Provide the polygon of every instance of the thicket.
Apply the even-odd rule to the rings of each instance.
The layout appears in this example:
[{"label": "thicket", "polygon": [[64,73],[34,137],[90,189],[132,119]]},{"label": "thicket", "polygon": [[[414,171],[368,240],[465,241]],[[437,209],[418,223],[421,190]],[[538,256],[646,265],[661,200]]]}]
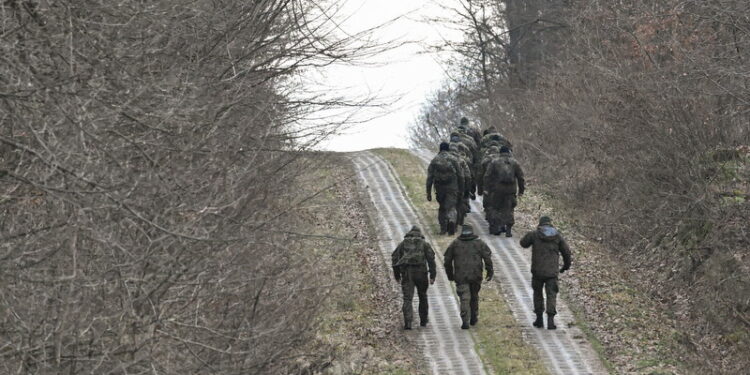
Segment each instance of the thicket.
[{"label": "thicket", "polygon": [[427,102],[411,133],[414,146],[432,148],[458,120],[459,114],[468,115],[484,128],[494,126],[513,141],[515,154],[525,167],[532,187],[547,193],[571,209],[591,238],[602,237],[627,270],[641,276],[643,288],[671,308],[684,323],[685,331],[677,333],[697,365],[728,373],[740,372],[749,365],[745,354],[750,346],[750,235],[746,228],[750,215],[749,190],[750,100],[750,2],[729,0],[644,2],[579,0],[567,1],[461,0],[451,21],[465,32],[463,41],[439,46],[455,53],[446,85]]},{"label": "thicket", "polygon": [[314,333],[315,315],[326,294],[327,271],[311,267],[300,232],[307,224],[293,212],[304,199],[294,185],[315,160],[299,156],[338,129],[340,124],[310,120],[314,113],[348,103],[307,90],[298,77],[307,69],[353,60],[374,51],[357,35],[340,37],[331,18],[337,7],[321,2],[301,0],[85,1],[7,0],[0,2],[0,292],[0,372],[49,374],[230,373],[285,373],[297,358],[313,354],[305,344]]}]

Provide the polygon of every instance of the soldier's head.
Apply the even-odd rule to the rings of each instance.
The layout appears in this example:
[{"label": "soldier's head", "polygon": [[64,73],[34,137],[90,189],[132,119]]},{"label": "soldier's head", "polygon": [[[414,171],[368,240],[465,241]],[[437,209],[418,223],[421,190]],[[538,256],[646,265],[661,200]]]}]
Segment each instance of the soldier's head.
[{"label": "soldier's head", "polygon": [[466,126],[470,123],[469,122],[468,118],[464,117],[463,116],[460,120],[460,125]]},{"label": "soldier's head", "polygon": [[456,127],[457,131],[457,132],[462,133],[467,133],[467,126],[465,125],[460,125]]},{"label": "soldier's head", "polygon": [[496,133],[497,131],[495,127],[493,126],[491,126],[489,127],[483,131],[483,135],[487,135],[492,133]]},{"label": "soldier's head", "polygon": [[460,135],[457,133],[452,133],[450,139],[451,142],[460,142],[461,140]]},{"label": "soldier's head", "polygon": [[506,153],[510,153],[510,149],[506,146],[501,146],[503,147],[500,147],[499,151],[501,154]]},{"label": "soldier's head", "polygon": [[447,142],[441,142],[439,146],[439,151],[449,151],[449,143]]},{"label": "soldier's head", "polygon": [[421,233],[421,231],[419,227],[415,225],[408,231],[411,232],[416,232]]},{"label": "soldier's head", "polygon": [[551,225],[552,223],[552,219],[548,216],[541,216],[539,220],[539,226],[547,225]]},{"label": "soldier's head", "polygon": [[464,236],[473,235],[473,227],[469,224],[464,224],[462,227],[461,235]]}]

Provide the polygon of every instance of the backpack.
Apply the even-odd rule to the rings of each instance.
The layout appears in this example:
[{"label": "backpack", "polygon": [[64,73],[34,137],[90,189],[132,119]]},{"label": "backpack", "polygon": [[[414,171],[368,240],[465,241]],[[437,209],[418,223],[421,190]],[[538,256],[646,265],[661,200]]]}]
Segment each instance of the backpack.
[{"label": "backpack", "polygon": [[412,237],[408,237],[403,240],[403,251],[401,257],[396,265],[423,265],[426,261],[422,244],[422,240],[419,238]]},{"label": "backpack", "polygon": [[491,178],[500,183],[514,183],[516,179],[515,178],[515,169],[513,163],[510,158],[498,158],[492,162],[491,167]]},{"label": "backpack", "polygon": [[447,155],[439,155],[435,157],[431,163],[433,167],[433,173],[434,181],[438,184],[447,184],[453,181],[454,176],[456,176],[456,172],[453,165],[451,161]]}]

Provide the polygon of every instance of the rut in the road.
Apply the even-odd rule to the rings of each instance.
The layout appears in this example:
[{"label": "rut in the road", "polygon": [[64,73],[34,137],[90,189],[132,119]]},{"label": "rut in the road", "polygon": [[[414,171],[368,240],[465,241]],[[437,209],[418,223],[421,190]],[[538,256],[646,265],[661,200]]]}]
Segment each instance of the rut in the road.
[{"label": "rut in the road", "polygon": [[[455,294],[443,271],[439,269],[435,284],[429,287],[429,316],[430,322],[427,327],[417,327],[414,331],[406,333],[415,335],[433,374],[486,374],[482,363],[474,349],[475,343],[470,332],[461,330],[459,326],[459,310]],[[383,159],[369,152],[356,153],[352,158],[361,180],[367,188],[368,193],[377,211],[378,219],[378,228],[381,235],[378,243],[390,270],[390,255],[412,225],[420,225],[424,230],[426,238],[439,253],[434,242],[403,191],[397,178]]]},{"label": "rut in the road", "polygon": [[[516,237],[511,238],[489,235],[487,224],[483,217],[481,196],[471,203],[472,212],[467,215],[466,222],[472,225],[475,232],[492,248],[492,257],[495,270],[495,281],[500,283],[506,300],[522,331],[524,339],[539,351],[540,355],[549,371],[554,374],[608,374],[606,370],[581,330],[574,325],[574,319],[570,310],[558,294],[556,323],[558,323],[558,329],[554,331],[534,328],[531,324],[534,318],[532,296],[530,266],[530,250],[521,248]],[[420,152],[416,155],[428,165],[433,154]],[[516,236],[522,235],[519,227],[516,231]]]}]

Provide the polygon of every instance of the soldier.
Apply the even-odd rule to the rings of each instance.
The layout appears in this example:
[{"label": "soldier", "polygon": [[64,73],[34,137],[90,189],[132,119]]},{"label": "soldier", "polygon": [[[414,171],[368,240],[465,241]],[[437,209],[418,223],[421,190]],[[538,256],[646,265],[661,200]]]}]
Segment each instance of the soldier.
[{"label": "soldier", "polygon": [[485,198],[489,197],[487,217],[489,221],[489,230],[491,234],[498,235],[504,231],[507,237],[512,237],[511,229],[514,224],[514,209],[517,204],[517,195],[523,195],[525,188],[525,183],[523,171],[517,161],[510,155],[510,151],[508,147],[504,146],[500,148],[500,153],[496,159],[490,162],[484,174],[483,183],[483,188],[485,191]]},{"label": "soldier", "polygon": [[481,141],[481,135],[478,129],[470,124],[468,118],[464,117],[463,116],[460,120],[460,126],[462,126],[466,128],[467,132],[473,139],[476,144],[479,145]]},{"label": "soldier", "polygon": [[[520,245],[525,248],[532,247],[532,256],[531,267],[534,310],[536,318],[532,325],[539,328],[543,327],[542,315],[545,310],[543,292],[543,288],[546,293],[547,302],[546,311],[548,317],[547,328],[551,330],[556,329],[554,318],[556,314],[556,296],[559,290],[558,283],[558,272],[563,273],[571,267],[571,255],[569,247],[562,236],[552,224],[552,220],[546,216],[542,216],[539,221],[539,225],[535,231],[528,232],[520,241]],[[559,268],[559,255],[563,257],[563,267]]]},{"label": "soldier", "polygon": [[[500,146],[491,145],[486,152],[478,168],[476,178],[476,195],[484,195],[484,187],[483,185],[485,172],[490,163],[498,157],[500,153]],[[485,212],[485,219],[489,219],[488,218],[487,214],[490,200],[489,196],[485,195],[483,201],[482,201]]]},{"label": "soldier", "polygon": [[464,179],[464,190],[458,199],[457,210],[457,225],[462,225],[464,221],[465,216],[469,211],[469,197],[474,195],[473,188],[474,190],[474,185],[470,168],[466,161],[466,159],[458,150],[459,143],[452,142],[449,146],[450,153],[459,161],[461,172]]},{"label": "soldier", "polygon": [[456,229],[457,215],[457,206],[460,197],[463,193],[465,189],[464,180],[458,160],[449,154],[449,143],[443,142],[440,145],[440,151],[432,160],[429,165],[426,186],[427,200],[432,201],[432,187],[435,186],[436,197],[439,207],[438,219],[440,224],[440,234],[446,234],[453,235]]},{"label": "soldier", "polygon": [[428,270],[429,272],[429,284],[434,284],[436,275],[435,255],[433,249],[425,240],[418,226],[413,226],[405,236],[403,240],[392,253],[392,265],[396,281],[401,283],[403,298],[404,329],[410,330],[412,321],[412,301],[415,287],[416,287],[419,300],[418,308],[421,326],[425,327],[428,322],[428,301],[427,297],[428,281]]},{"label": "soldier", "polygon": [[505,146],[512,150],[512,145],[510,141],[505,137],[498,133],[495,127],[489,127],[485,132],[480,143],[480,149],[484,150],[488,149],[493,143],[499,147]]},{"label": "soldier", "polygon": [[472,225],[465,224],[459,237],[453,240],[444,254],[444,265],[448,280],[456,282],[456,288],[460,301],[460,314],[462,322],[461,329],[468,329],[470,325],[475,325],[478,321],[478,293],[481,288],[482,278],[482,270],[483,264],[486,271],[486,280],[490,281],[493,276],[493,264],[491,258],[491,249],[473,233]]}]

